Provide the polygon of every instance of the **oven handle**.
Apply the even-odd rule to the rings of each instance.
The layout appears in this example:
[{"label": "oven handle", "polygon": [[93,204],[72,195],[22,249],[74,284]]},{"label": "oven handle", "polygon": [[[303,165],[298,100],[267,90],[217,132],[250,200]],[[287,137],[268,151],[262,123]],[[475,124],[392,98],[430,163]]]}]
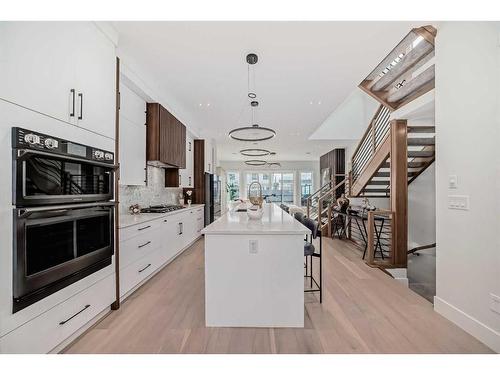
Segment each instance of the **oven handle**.
[{"label": "oven handle", "polygon": [[25,218],[36,212],[45,212],[50,211],[63,212],[71,209],[78,208],[100,207],[103,206],[114,206],[117,204],[114,202],[95,202],[93,203],[85,203],[65,205],[49,206],[39,207],[25,208],[21,208],[17,209],[19,218]]},{"label": "oven handle", "polygon": [[106,167],[114,170],[118,169],[118,165],[110,164],[102,162],[94,161],[86,159],[74,157],[63,155],[54,154],[36,150],[26,149],[20,149],[17,153],[17,159],[21,160],[25,158],[27,155],[31,154],[45,156],[67,160],[77,161],[82,162],[86,162],[86,163],[98,166]]}]

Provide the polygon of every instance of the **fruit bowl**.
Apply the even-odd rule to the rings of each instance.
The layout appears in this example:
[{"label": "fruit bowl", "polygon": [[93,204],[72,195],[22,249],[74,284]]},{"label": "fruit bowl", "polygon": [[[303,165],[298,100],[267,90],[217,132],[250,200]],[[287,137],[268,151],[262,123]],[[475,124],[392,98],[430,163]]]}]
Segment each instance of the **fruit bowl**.
[{"label": "fruit bowl", "polygon": [[250,220],[259,220],[263,217],[263,213],[264,213],[263,209],[258,207],[256,208],[252,207],[247,209],[247,214]]}]

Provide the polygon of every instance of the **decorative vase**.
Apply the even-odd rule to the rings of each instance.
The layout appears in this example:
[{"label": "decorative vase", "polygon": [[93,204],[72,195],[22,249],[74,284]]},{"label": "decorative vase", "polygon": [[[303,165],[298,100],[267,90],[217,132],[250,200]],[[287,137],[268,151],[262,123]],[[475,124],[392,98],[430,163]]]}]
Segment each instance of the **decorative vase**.
[{"label": "decorative vase", "polygon": [[190,199],[187,200],[188,207],[190,207],[192,202],[192,200]]}]

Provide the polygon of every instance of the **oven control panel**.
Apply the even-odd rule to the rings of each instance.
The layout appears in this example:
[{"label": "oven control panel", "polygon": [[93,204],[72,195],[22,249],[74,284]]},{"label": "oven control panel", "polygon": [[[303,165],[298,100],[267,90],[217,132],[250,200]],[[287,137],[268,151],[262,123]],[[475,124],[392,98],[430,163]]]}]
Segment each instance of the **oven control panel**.
[{"label": "oven control panel", "polygon": [[12,145],[13,149],[33,149],[56,154],[98,161],[110,164],[114,164],[114,153],[112,152],[103,150],[73,142],[59,138],[17,127],[13,127],[12,130]]}]

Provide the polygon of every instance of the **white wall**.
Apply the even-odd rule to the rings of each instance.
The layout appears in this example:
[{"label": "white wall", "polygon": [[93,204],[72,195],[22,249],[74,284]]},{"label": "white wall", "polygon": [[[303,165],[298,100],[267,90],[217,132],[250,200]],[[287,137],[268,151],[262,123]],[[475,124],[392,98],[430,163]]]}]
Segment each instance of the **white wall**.
[{"label": "white wall", "polygon": [[408,186],[408,242],[409,248],[431,244],[436,241],[436,217],[435,172],[435,164],[432,164]]},{"label": "white wall", "polygon": [[[313,190],[319,189],[320,185],[319,160],[317,161],[281,161],[281,167],[277,169],[265,167],[251,167],[246,165],[240,161],[220,161],[220,166],[227,172],[235,171],[246,172],[295,172],[295,191],[294,204],[300,205],[300,176],[299,172],[313,172]],[[240,177],[240,197],[246,197],[246,193],[243,179],[245,175],[241,174]]]},{"label": "white wall", "polygon": [[[490,310],[490,292],[500,296],[500,161],[498,149],[499,136],[500,82],[499,23],[472,23],[444,22],[438,30],[436,46],[436,121],[437,125],[436,144],[436,181],[437,295],[434,302],[436,310],[484,342],[500,353],[500,314]],[[450,194],[470,195],[470,210],[464,211],[447,209],[447,199]],[[458,189],[448,189],[448,175],[458,175]]]}]

